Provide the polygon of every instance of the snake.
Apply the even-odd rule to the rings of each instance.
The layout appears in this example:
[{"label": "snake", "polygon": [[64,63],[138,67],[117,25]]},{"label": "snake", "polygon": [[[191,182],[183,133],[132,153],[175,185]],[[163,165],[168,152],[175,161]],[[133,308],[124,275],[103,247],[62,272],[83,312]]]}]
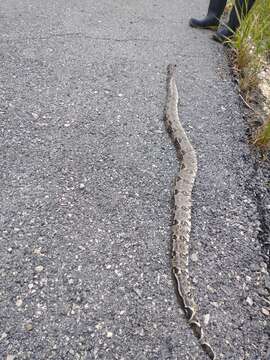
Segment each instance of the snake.
[{"label": "snake", "polygon": [[169,64],[167,68],[167,93],[164,118],[166,128],[176,149],[176,153],[180,166],[174,182],[173,203],[172,242],[172,272],[176,281],[176,291],[186,318],[194,334],[198,340],[203,350],[211,360],[216,360],[216,356],[210,344],[206,341],[202,327],[197,314],[197,307],[192,292],[189,271],[189,246],[191,225],[192,192],[196,177],[197,171],[197,159],[196,152],[191,143],[180,121],[178,111],[178,92],[175,78],[176,64]]}]

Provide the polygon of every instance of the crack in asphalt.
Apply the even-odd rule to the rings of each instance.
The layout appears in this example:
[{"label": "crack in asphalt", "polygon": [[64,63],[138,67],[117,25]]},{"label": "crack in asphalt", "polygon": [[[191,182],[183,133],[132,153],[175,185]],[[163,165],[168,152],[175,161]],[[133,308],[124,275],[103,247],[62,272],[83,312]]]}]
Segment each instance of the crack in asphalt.
[{"label": "crack in asphalt", "polygon": [[141,42],[143,43],[148,42],[157,44],[161,43],[177,45],[177,42],[165,40],[160,40],[145,38],[120,38],[104,37],[100,37],[88,35],[84,33],[79,32],[75,32],[73,33],[62,33],[50,34],[49,36],[29,37],[25,37],[9,39],[4,39],[0,40],[0,43],[10,43],[30,41],[47,40],[54,39],[52,38],[71,37],[81,37],[85,39],[89,39],[95,41],[121,42],[125,43],[128,42]]}]

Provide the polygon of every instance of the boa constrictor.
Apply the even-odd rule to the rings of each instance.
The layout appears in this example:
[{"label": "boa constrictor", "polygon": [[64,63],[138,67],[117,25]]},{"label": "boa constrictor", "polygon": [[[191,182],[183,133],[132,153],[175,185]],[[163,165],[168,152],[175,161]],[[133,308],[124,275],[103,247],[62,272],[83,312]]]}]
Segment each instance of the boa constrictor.
[{"label": "boa constrictor", "polygon": [[177,292],[188,322],[199,341],[201,346],[210,359],[215,360],[215,355],[211,347],[204,337],[203,330],[196,313],[196,305],[191,290],[191,286],[189,276],[189,242],[191,227],[191,195],[197,171],[197,160],[196,153],[187,136],[180,122],[178,114],[178,92],[175,79],[175,65],[169,64],[167,70],[167,97],[165,111],[165,122],[167,130],[176,148],[177,156],[180,163],[180,168],[175,180],[174,197],[174,218],[172,228],[172,270],[176,280]]}]

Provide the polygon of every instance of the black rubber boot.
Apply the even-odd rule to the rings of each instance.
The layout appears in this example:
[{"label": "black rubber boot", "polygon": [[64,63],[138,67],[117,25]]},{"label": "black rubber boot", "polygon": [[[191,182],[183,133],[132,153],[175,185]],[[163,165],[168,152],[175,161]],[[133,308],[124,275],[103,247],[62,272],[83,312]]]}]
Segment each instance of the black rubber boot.
[{"label": "black rubber boot", "polygon": [[234,34],[236,30],[239,26],[239,21],[244,18],[252,7],[255,1],[256,0],[236,0],[235,5],[232,10],[230,16],[228,24],[223,26],[213,35],[213,39],[221,43],[227,42]]},{"label": "black rubber boot", "polygon": [[210,2],[207,15],[204,19],[200,20],[192,18],[190,19],[189,24],[192,27],[200,28],[205,29],[210,29],[215,30],[218,28],[219,24],[219,20],[225,8],[227,0],[210,0]]},{"label": "black rubber boot", "polygon": [[228,42],[230,38],[234,35],[234,32],[225,26],[221,26],[223,27],[219,28],[217,32],[213,35],[213,39],[218,42],[223,43],[224,43]]}]

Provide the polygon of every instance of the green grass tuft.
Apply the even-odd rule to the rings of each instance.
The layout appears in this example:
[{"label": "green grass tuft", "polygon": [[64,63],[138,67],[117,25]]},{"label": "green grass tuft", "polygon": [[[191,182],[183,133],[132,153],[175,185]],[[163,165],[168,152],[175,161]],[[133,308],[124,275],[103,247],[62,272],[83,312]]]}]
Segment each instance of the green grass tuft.
[{"label": "green grass tuft", "polygon": [[[257,0],[248,15],[243,19],[238,15],[240,22],[240,26],[232,39],[229,39],[229,43],[235,54],[235,67],[238,74],[239,82],[239,86],[247,102],[249,101],[251,92],[259,85],[259,74],[265,65],[269,66],[270,52],[270,0]],[[265,124],[259,132],[254,143],[263,147],[270,146],[270,119],[266,119]]]},{"label": "green grass tuft", "polygon": [[230,41],[230,43],[233,48],[235,53],[236,65],[239,72],[239,82],[241,90],[247,95],[252,89],[258,85],[258,75],[261,70],[265,58],[270,50],[270,0],[257,0],[254,6],[247,16],[242,20],[238,14],[240,21],[240,26],[235,35]]},{"label": "green grass tuft", "polygon": [[268,149],[270,146],[270,118],[266,121],[265,125],[259,130],[255,140],[254,143],[262,148]]}]

